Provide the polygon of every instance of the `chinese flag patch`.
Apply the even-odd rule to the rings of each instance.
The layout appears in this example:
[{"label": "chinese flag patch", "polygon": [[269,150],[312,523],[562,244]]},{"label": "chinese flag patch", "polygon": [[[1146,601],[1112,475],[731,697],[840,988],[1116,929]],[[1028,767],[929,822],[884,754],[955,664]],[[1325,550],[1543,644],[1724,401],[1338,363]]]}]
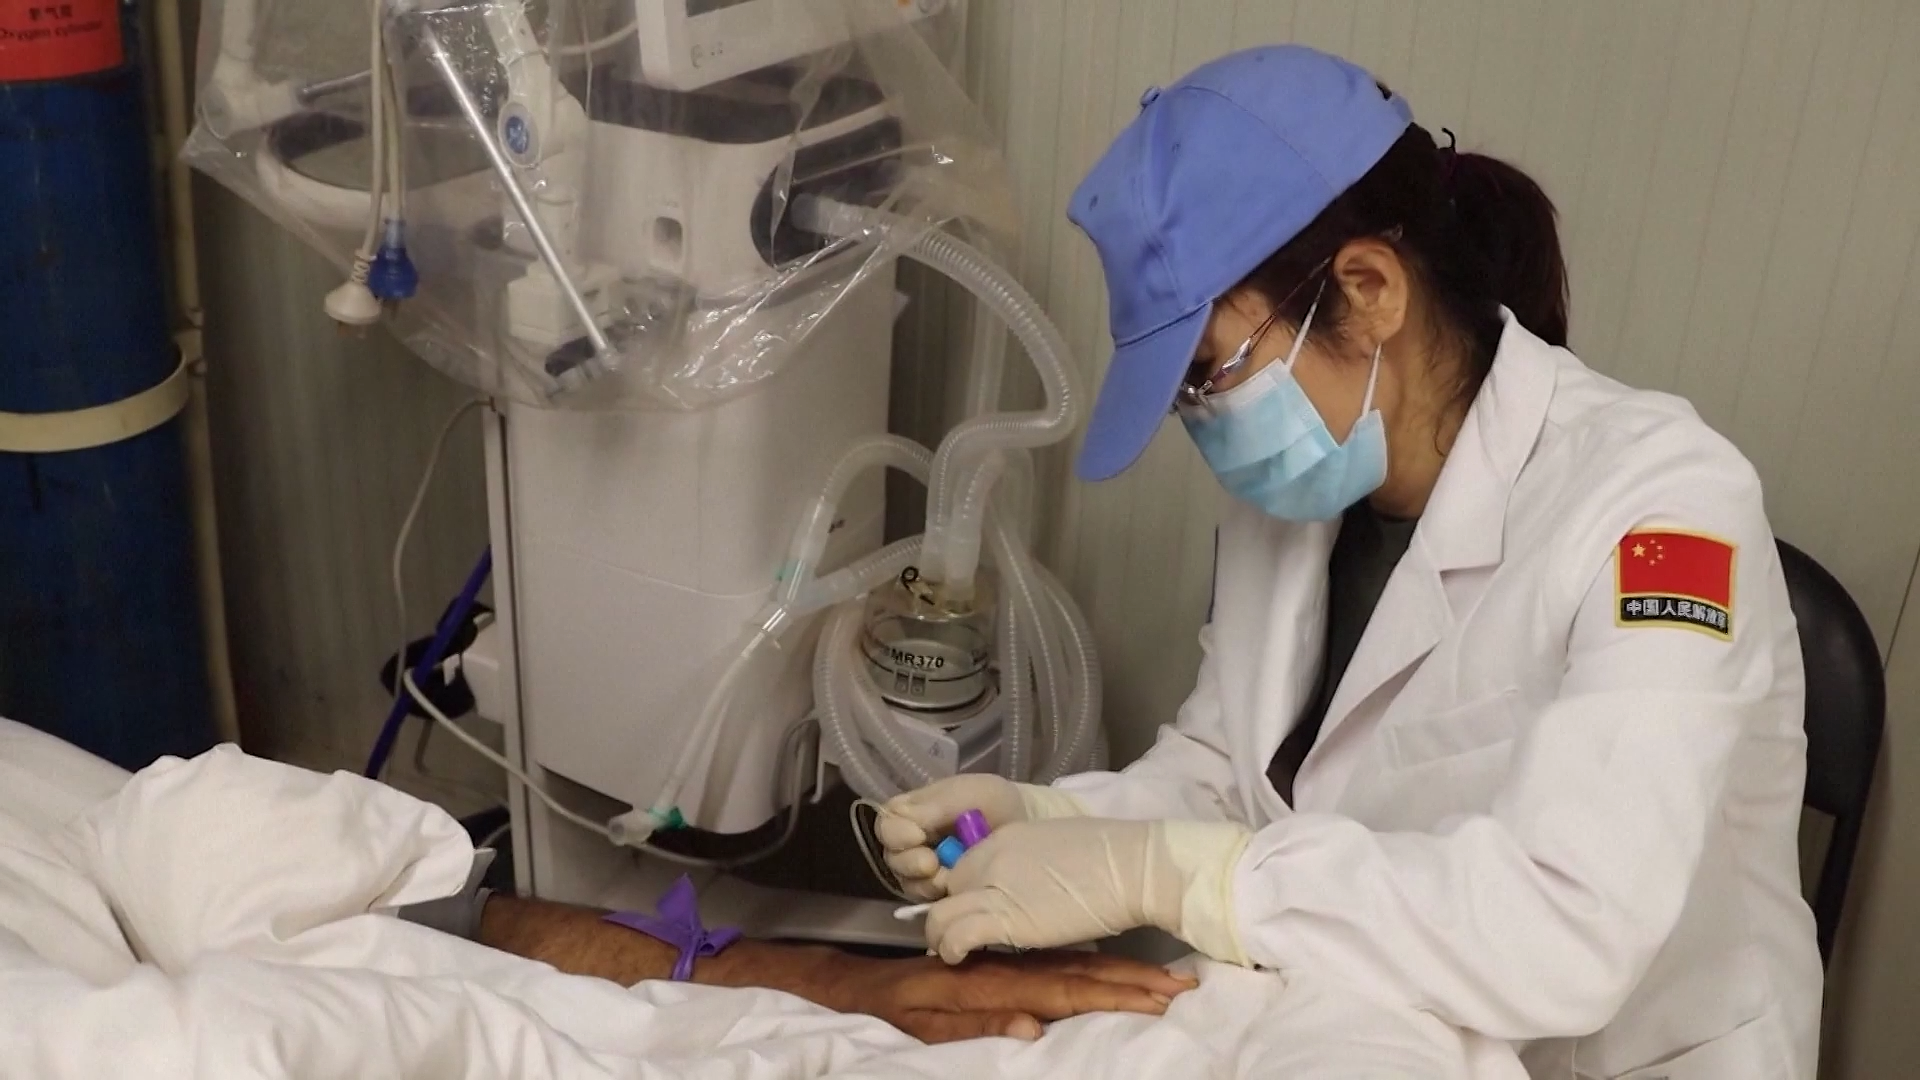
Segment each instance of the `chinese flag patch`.
[{"label": "chinese flag patch", "polygon": [[1617,623],[1624,627],[1659,626],[1683,627],[1730,640],[1732,633],[1735,546],[1712,536],[1670,531],[1631,532],[1620,541],[1616,554],[1617,584]]}]

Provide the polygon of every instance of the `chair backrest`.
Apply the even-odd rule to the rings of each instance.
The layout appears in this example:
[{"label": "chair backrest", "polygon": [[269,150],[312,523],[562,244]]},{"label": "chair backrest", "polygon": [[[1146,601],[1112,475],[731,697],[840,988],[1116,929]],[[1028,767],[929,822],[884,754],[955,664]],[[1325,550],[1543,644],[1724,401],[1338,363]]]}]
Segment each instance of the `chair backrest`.
[{"label": "chair backrest", "polygon": [[1845,898],[1881,743],[1886,705],[1884,667],[1871,627],[1844,587],[1811,557],[1781,540],[1778,546],[1791,605],[1797,622],[1805,669],[1808,772],[1804,800],[1807,807],[1833,818],[1833,827],[1812,900],[1822,961],[1829,961]]}]

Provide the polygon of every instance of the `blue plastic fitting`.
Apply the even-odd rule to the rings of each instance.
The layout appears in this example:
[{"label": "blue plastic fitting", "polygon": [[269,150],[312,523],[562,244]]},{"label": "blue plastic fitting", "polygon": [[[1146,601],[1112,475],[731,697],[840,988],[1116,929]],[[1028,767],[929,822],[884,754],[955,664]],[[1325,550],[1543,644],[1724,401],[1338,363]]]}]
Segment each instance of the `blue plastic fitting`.
[{"label": "blue plastic fitting", "polygon": [[375,298],[383,302],[391,302],[409,299],[415,295],[420,279],[406,249],[403,222],[389,219],[386,223],[382,244],[368,272],[367,286]]}]

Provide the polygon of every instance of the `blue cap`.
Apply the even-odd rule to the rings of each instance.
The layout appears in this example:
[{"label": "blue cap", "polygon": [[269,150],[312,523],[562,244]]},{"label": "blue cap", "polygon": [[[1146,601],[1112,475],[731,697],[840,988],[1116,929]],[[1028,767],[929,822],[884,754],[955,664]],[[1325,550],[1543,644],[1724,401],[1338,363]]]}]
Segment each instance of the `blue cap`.
[{"label": "blue cap", "polygon": [[1346,61],[1302,46],[1281,44],[1234,53],[1205,65],[1166,89],[1147,91],[1141,110],[1075,191],[1067,216],[1095,243],[1105,271],[1116,350],[1092,415],[1076,472],[1086,481],[1116,476],[1140,457],[1168,413],[1203,336],[1212,305],[1298,234],[1385,155],[1412,122],[1411,110],[1401,98],[1383,96],[1371,74]]},{"label": "blue cap", "polygon": [[935,849],[936,858],[940,866],[950,870],[954,868],[959,860],[968,850],[968,846],[958,836],[948,836],[942,840]]}]

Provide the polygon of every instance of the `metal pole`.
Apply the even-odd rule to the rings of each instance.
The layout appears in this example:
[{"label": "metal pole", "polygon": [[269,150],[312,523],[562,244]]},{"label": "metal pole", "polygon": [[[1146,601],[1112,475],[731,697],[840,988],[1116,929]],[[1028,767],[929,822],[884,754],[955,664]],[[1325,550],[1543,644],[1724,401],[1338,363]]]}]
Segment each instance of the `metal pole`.
[{"label": "metal pole", "polygon": [[555,278],[576,315],[584,325],[596,357],[604,359],[612,353],[611,345],[549,239],[530,202],[515,177],[512,165],[498,144],[477,102],[464,82],[457,65],[433,28],[427,24],[421,28],[421,38],[461,112],[481,142],[494,169],[527,229],[541,258]]},{"label": "metal pole", "polygon": [[354,74],[311,82],[296,90],[296,96],[302,105],[310,105],[319,98],[337,92],[358,87],[371,82],[372,70],[368,69]]}]

